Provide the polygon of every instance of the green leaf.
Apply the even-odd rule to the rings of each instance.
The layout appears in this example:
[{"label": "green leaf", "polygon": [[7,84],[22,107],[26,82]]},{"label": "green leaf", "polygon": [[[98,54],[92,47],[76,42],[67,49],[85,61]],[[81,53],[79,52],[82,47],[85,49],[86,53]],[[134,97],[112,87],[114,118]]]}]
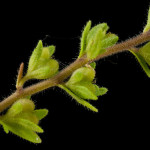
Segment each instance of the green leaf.
[{"label": "green leaf", "polygon": [[35,70],[27,74],[27,78],[30,79],[47,79],[53,76],[58,72],[59,66],[58,62],[56,60],[52,59],[48,60],[48,61],[45,65],[41,66],[41,65]]},{"label": "green leaf", "polygon": [[84,99],[97,100],[98,99],[96,95],[92,92],[91,93],[91,89],[90,91],[87,87],[78,85],[73,85],[68,87],[70,88],[69,89],[79,97]]},{"label": "green leaf", "polygon": [[101,43],[103,38],[104,38],[107,31],[109,27],[108,27],[106,23],[102,23],[100,24],[99,24],[95,26],[90,30],[88,35],[87,38],[86,42],[87,44],[86,48],[87,56],[89,59],[93,59],[97,57],[100,54],[104,52],[104,50],[102,48],[102,43]]},{"label": "green leaf", "polygon": [[28,71],[26,72],[29,72],[33,71],[36,67],[40,58],[40,57],[42,53],[43,45],[41,40],[40,40],[37,45],[37,46],[32,53],[31,58],[30,56],[28,67]]},{"label": "green leaf", "polygon": [[93,80],[95,76],[95,70],[91,67],[82,67],[80,68],[73,72],[73,73],[69,80],[66,84],[73,84],[77,83],[81,81],[89,81],[89,82],[93,81]]},{"label": "green leaf", "polygon": [[50,58],[53,54],[55,51],[55,46],[51,45],[52,46],[44,47],[43,46],[41,57],[40,58],[46,59],[50,59]]},{"label": "green leaf", "polygon": [[50,58],[55,52],[55,48],[57,48],[53,45],[49,46],[49,48]]},{"label": "green leaf", "polygon": [[8,116],[14,117],[15,116],[21,112],[22,112],[22,108],[23,110],[22,105],[23,104],[18,103],[14,103],[8,110],[6,114]]},{"label": "green leaf", "polygon": [[34,103],[32,103],[34,102],[28,99],[21,99],[17,101],[9,108],[9,109],[6,114],[6,117],[9,117],[7,116],[11,117],[10,116],[13,117],[22,112],[23,111],[27,111],[25,112],[29,111],[33,111],[35,107]]},{"label": "green leaf", "polygon": [[137,59],[143,69],[147,75],[149,78],[150,76],[150,70],[146,62],[142,56],[138,53],[136,53],[131,50],[130,51]]},{"label": "green leaf", "polygon": [[75,94],[73,98],[80,104],[95,112],[98,112],[98,109],[92,105],[88,102],[84,100],[79,97],[78,98]]},{"label": "green leaf", "polygon": [[87,37],[87,41],[86,42],[87,44],[90,43],[91,40],[96,36],[99,31],[99,30],[103,30],[101,31],[105,33],[104,34],[106,33],[109,28],[107,24],[106,23],[102,23],[100,24],[99,24],[93,27],[90,31]]},{"label": "green leaf", "polygon": [[27,129],[37,132],[42,133],[44,132],[43,129],[34,123],[28,120],[20,118],[14,118],[12,121],[22,126]]},{"label": "green leaf", "polygon": [[87,45],[86,52],[87,52],[87,56],[89,59],[93,59],[97,57],[101,52],[102,48],[102,42],[101,44],[103,37],[104,39],[105,34],[102,29],[103,28],[98,28],[100,29],[95,31],[97,32],[93,35],[90,36],[92,36],[92,40],[91,38],[89,42]]},{"label": "green leaf", "polygon": [[48,110],[46,109],[38,109],[34,111],[34,113],[37,117],[39,120],[40,120],[47,116],[48,114]]},{"label": "green leaf", "polygon": [[108,89],[103,87],[100,88],[96,85],[95,84],[96,91],[95,95],[97,96],[101,96],[107,93]]},{"label": "green leaf", "polygon": [[39,122],[39,121],[38,117],[34,114],[34,111],[31,111],[27,112],[22,112],[15,117],[20,118],[27,120],[28,120],[36,124],[40,123]]},{"label": "green leaf", "polygon": [[148,32],[146,31],[150,30],[150,6],[149,9],[148,14],[147,23],[143,31],[144,32]]},{"label": "green leaf", "polygon": [[10,133],[9,132],[9,130],[7,126],[8,125],[3,124],[3,128],[6,134]]},{"label": "green leaf", "polygon": [[66,91],[69,95],[73,98],[80,104],[91,110],[95,112],[99,112],[97,111],[99,110],[86,101],[82,99],[69,90],[66,86],[62,85],[59,85],[59,87]]},{"label": "green leaf", "polygon": [[145,60],[150,67],[150,42],[148,42],[148,43],[143,46],[143,47],[139,49],[139,53]]},{"label": "green leaf", "polygon": [[46,79],[49,75],[50,70],[51,70],[49,66],[46,66],[39,68],[33,71],[29,74],[28,75],[29,78],[32,79]]},{"label": "green leaf", "polygon": [[7,125],[2,121],[0,119],[0,126],[1,124],[6,134],[10,133],[9,132]]},{"label": "green leaf", "polygon": [[89,90],[96,96],[101,96],[107,93],[108,89],[103,87],[99,88],[100,87],[95,84],[88,82],[83,81],[81,82],[77,85],[82,86],[83,86],[87,88]]},{"label": "green leaf", "polygon": [[77,69],[76,72],[75,70],[67,83],[68,84],[74,84],[80,82],[84,77],[84,76],[81,69]]},{"label": "green leaf", "polygon": [[7,120],[7,122],[5,122],[5,126],[6,125],[8,130],[24,139],[25,139],[31,142],[36,143],[41,143],[41,139],[40,138],[35,132],[31,130],[26,128],[23,126],[12,120]]},{"label": "green leaf", "polygon": [[109,32],[102,41],[102,48],[105,49],[109,47],[114,45],[114,43],[115,45],[118,40],[119,39],[117,35],[113,34],[109,34]]},{"label": "green leaf", "polygon": [[82,33],[81,41],[80,46],[80,52],[78,58],[79,58],[85,53],[86,47],[86,39],[91,27],[91,21],[90,22],[89,20],[84,28],[83,32]]},{"label": "green leaf", "polygon": [[53,59],[51,59],[51,57],[55,51],[55,46],[52,45],[48,47],[43,47],[42,42],[43,41],[39,41],[38,45],[37,46],[34,50],[31,56],[29,61],[28,70],[26,75],[22,80],[23,83],[30,79],[46,79],[51,77],[56,74],[59,68],[59,65],[57,61]]}]

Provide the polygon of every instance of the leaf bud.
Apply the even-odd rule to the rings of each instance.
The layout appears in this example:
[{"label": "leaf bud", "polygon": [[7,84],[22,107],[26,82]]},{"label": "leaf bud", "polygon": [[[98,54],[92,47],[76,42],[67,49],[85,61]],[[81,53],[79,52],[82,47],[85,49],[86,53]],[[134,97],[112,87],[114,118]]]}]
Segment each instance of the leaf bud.
[{"label": "leaf bud", "polygon": [[56,60],[52,59],[49,60],[43,64],[42,63],[40,64],[39,65],[37,69],[26,75],[27,78],[30,79],[34,78],[35,79],[45,79],[49,78],[53,76],[58,72],[59,66],[58,62]]},{"label": "leaf bud", "polygon": [[107,48],[115,44],[118,40],[118,36],[114,34],[108,33],[107,35],[106,33],[109,28],[107,24],[106,23],[102,23],[97,25],[92,28],[91,27],[91,21],[89,21],[86,25],[82,33],[81,41],[80,46],[80,52],[78,58],[80,58],[83,54],[87,54],[87,56],[89,59],[93,59],[97,57],[99,55],[105,52],[106,52],[106,48]]},{"label": "leaf bud", "polygon": [[32,54],[30,57],[29,61],[28,68],[26,75],[23,77],[22,78],[18,84],[18,86],[22,87],[24,83],[28,80],[33,79],[47,79],[51,77],[57,73],[59,69],[59,64],[57,60],[51,58],[53,54],[55,51],[55,46],[52,45],[47,47],[43,47],[42,41],[40,40],[37,45]]},{"label": "leaf bud", "polygon": [[91,67],[82,67],[80,68],[75,71],[74,72],[67,83],[68,84],[73,84],[77,83],[81,81],[86,81],[90,82],[93,81],[93,80],[95,76],[95,70]]},{"label": "leaf bud", "polygon": [[9,108],[9,109],[6,114],[8,116],[17,116],[15,115],[22,113],[20,112],[24,112],[33,111],[35,109],[35,105],[32,100],[26,99],[21,99],[17,101]]}]

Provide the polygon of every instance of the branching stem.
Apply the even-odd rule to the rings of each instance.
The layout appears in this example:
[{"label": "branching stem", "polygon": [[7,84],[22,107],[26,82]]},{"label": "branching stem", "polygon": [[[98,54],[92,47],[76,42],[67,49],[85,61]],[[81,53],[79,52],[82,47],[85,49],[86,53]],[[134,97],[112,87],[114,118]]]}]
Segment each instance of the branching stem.
[{"label": "branching stem", "polygon": [[[66,79],[77,69],[83,66],[88,63],[90,63],[111,55],[118,53],[123,52],[141,44],[145,42],[150,41],[150,31],[148,31],[130,39],[115,45],[111,47],[107,48],[107,52],[98,56],[98,57],[92,60],[87,60],[89,59],[85,56],[87,55],[82,56],[81,58],[76,60],[71,64],[61,71],[55,76],[51,78],[40,82],[30,86],[23,89],[17,90],[11,95],[5,99],[0,102],[0,112],[4,111],[7,108],[11,105],[16,101],[21,98],[31,95],[35,94],[46,89],[57,85],[60,84]],[[136,51],[138,50],[136,49],[132,49]]]}]

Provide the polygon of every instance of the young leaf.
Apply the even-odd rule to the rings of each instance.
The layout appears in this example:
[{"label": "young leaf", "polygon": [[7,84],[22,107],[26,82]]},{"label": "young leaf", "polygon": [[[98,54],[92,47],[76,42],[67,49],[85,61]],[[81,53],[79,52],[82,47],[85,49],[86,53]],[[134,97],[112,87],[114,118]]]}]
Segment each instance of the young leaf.
[{"label": "young leaf", "polygon": [[150,6],[149,9],[148,14],[147,23],[143,31],[144,32],[146,32],[150,30]]},{"label": "young leaf", "polygon": [[8,110],[5,116],[6,118],[9,117],[14,117],[19,114],[23,111],[30,111],[34,110],[35,106],[33,102],[34,101],[32,101],[28,99],[21,99],[17,101],[8,109]]},{"label": "young leaf", "polygon": [[30,111],[28,112],[22,112],[19,114],[15,116],[18,118],[20,118],[31,121],[32,122],[35,124],[38,124],[39,123],[39,119],[38,118],[34,113],[34,111]]},{"label": "young leaf", "polygon": [[66,84],[69,85],[69,84],[73,84],[77,83],[81,81],[87,81],[92,82],[95,76],[95,70],[91,67],[82,67],[80,68],[73,72],[73,73],[69,80]]},{"label": "young leaf", "polygon": [[91,21],[88,21],[82,33],[81,41],[80,46],[80,52],[78,58],[79,58],[85,53],[86,47],[86,39],[91,27]]},{"label": "young leaf", "polygon": [[100,88],[95,84],[88,82],[83,81],[79,83],[79,86],[84,86],[85,87],[89,90],[96,96],[101,96],[107,93],[108,89],[103,87]]},{"label": "young leaf", "polygon": [[40,120],[47,116],[48,112],[48,110],[46,109],[36,109],[38,110],[34,110],[34,114],[36,115],[39,120]]},{"label": "young leaf", "polygon": [[8,115],[6,117],[10,116],[13,117],[22,112],[23,110],[24,112],[33,111],[35,107],[35,106],[33,102],[34,101],[32,101],[28,99],[21,99],[17,101],[10,107],[11,108],[7,111],[6,115]]},{"label": "young leaf", "polygon": [[13,119],[12,120],[12,121],[22,126],[27,129],[37,132],[42,133],[44,132],[42,128],[41,130],[41,127],[40,127],[36,124],[28,120],[20,118],[15,118]]},{"label": "young leaf", "polygon": [[78,98],[75,94],[74,97],[72,96],[78,103],[82,105],[95,112],[99,112],[97,111],[99,110],[88,102],[84,100],[79,97]]},{"label": "young leaf", "polygon": [[99,110],[86,101],[82,99],[69,90],[66,86],[62,85],[59,85],[59,87],[66,91],[71,97],[72,95],[72,99],[73,98],[80,104],[95,112],[99,112],[97,111]]},{"label": "young leaf", "polygon": [[5,122],[5,126],[6,125],[8,130],[24,139],[25,139],[31,142],[36,143],[41,143],[41,139],[40,138],[35,132],[31,130],[26,128],[23,126],[12,120],[7,120],[7,122]]},{"label": "young leaf", "polygon": [[131,50],[130,51],[137,59],[143,69],[147,75],[149,78],[150,76],[150,69],[147,64],[143,57],[138,53],[136,53]]},{"label": "young leaf", "polygon": [[145,60],[150,67],[150,42],[148,42],[148,43],[143,46],[143,47],[139,49],[139,53]]},{"label": "young leaf", "polygon": [[102,48],[105,49],[109,47],[114,45],[118,40],[119,39],[117,35],[113,34],[109,34],[109,32],[102,41]]},{"label": "young leaf", "polygon": [[53,54],[55,51],[55,46],[51,45],[52,46],[44,47],[43,46],[41,57],[40,58],[46,59],[50,59],[50,58]]},{"label": "young leaf", "polygon": [[73,86],[69,86],[69,89],[79,97],[84,99],[97,100],[98,99],[96,95],[87,88],[88,87],[77,85],[71,85]]},{"label": "young leaf", "polygon": [[3,128],[6,134],[10,133],[9,132],[9,130],[7,126],[8,125],[3,124]]},{"label": "young leaf", "polygon": [[101,30],[105,33],[103,34],[105,34],[109,28],[107,24],[106,23],[103,23],[99,24],[93,27],[88,34],[86,43],[88,43],[86,44],[90,43],[91,40],[96,36],[100,29]]},{"label": "young leaf", "polygon": [[91,42],[90,40],[88,45],[87,43],[86,53],[87,51],[87,56],[89,59],[93,59],[97,57],[101,52],[102,48],[102,42],[101,44],[103,37],[104,39],[105,34],[103,30],[102,31],[102,27],[101,29],[100,27],[98,31],[97,29],[95,34],[93,33],[94,34],[90,36],[92,37]]},{"label": "young leaf", "polygon": [[13,104],[12,108],[16,103],[17,105],[17,103],[22,105],[22,111],[25,111],[23,112],[27,111],[26,112],[31,111],[33,111],[35,109],[35,105],[33,101],[29,99],[21,99],[17,101]]},{"label": "young leaf", "polygon": [[30,72],[33,71],[36,67],[40,57],[42,53],[43,45],[41,39],[38,43],[37,47],[36,47],[32,53],[31,58],[30,56],[28,67],[28,71],[26,72]]},{"label": "young leaf", "polygon": [[101,42],[105,35],[107,30],[108,30],[109,27],[108,27],[106,23],[101,23],[103,24],[99,24],[95,26],[89,31],[86,42],[87,43],[86,46],[87,57],[90,59],[94,59],[96,57],[100,54],[103,53],[103,50],[101,46],[102,46]]},{"label": "young leaf", "polygon": [[14,117],[15,116],[21,112],[22,112],[22,108],[23,110],[22,105],[23,104],[18,103],[14,103],[8,110],[6,114],[8,116]]},{"label": "young leaf", "polygon": [[82,68],[78,69],[75,71],[73,73],[69,80],[66,84],[74,84],[80,82],[84,77],[83,72],[82,74],[82,69],[80,69]]},{"label": "young leaf", "polygon": [[47,79],[51,77],[56,74],[59,68],[59,65],[57,61],[53,59],[49,59],[51,60],[47,60],[49,61],[44,65],[43,66],[40,64],[37,69],[27,74],[27,78],[30,79]]},{"label": "young leaf", "polygon": [[29,74],[28,73],[28,78],[33,79],[46,79],[48,76],[50,71],[50,67],[48,66],[44,66],[40,68],[33,71]]},{"label": "young leaf", "polygon": [[50,58],[55,52],[55,47],[56,46],[52,45],[50,47],[49,45],[49,50]]},{"label": "young leaf", "polygon": [[96,90],[95,95],[97,96],[101,96],[107,93],[108,89],[103,87],[99,88],[96,84],[95,86]]},{"label": "young leaf", "polygon": [[9,131],[6,124],[2,121],[0,119],[0,126],[1,124],[5,132],[6,133],[7,133],[8,135]]}]

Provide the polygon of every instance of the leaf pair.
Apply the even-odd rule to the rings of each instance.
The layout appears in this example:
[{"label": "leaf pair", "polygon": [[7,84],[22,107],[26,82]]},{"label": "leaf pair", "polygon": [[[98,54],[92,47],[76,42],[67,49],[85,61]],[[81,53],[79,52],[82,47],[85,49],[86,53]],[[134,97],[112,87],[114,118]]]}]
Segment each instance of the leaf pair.
[{"label": "leaf pair", "polygon": [[85,106],[93,111],[98,112],[98,110],[93,106],[86,101],[84,100],[97,100],[98,98],[98,96],[100,96],[106,93],[107,91],[107,89],[102,87],[103,88],[100,88],[95,84],[92,83],[94,79],[95,75],[95,71],[92,67],[88,66],[89,67],[83,67],[78,69],[73,73],[68,82],[67,82],[63,85],[58,86],[63,89],[76,100],[76,101],[84,106]]},{"label": "leaf pair", "polygon": [[44,47],[43,46],[42,41],[39,41],[38,45],[37,46],[34,50],[29,60],[28,68],[27,72],[27,76],[32,76],[32,78],[41,79],[45,79],[50,77],[54,75],[58,70],[58,62],[56,60],[52,59],[51,58],[51,57],[55,51],[55,47],[54,46]]},{"label": "leaf pair", "polygon": [[80,45],[80,49],[79,58],[85,54],[87,54],[87,56],[89,59],[93,59],[97,57],[99,55],[105,52],[107,48],[115,44],[118,40],[118,36],[114,34],[110,33],[106,34],[106,33],[109,28],[106,23],[102,23],[95,26],[91,29],[91,21],[88,21],[82,33],[81,41]]},{"label": "leaf pair", "polygon": [[24,119],[18,118],[16,119],[9,119],[4,121],[0,121],[0,122],[3,126],[5,132],[8,133],[10,131],[15,134],[21,137],[22,137],[22,138],[34,143],[41,143],[41,139],[40,138],[35,132],[37,132],[42,133],[43,131],[40,127],[30,121]]},{"label": "leaf pair", "polygon": [[133,52],[131,49],[130,51],[137,59],[143,69],[149,78],[150,76],[150,42],[148,42],[148,43],[143,46],[143,47],[138,50],[138,52]]},{"label": "leaf pair", "polygon": [[59,66],[58,62],[54,59],[51,58],[53,54],[55,51],[55,46],[53,46],[43,47],[42,41],[40,40],[37,45],[37,46],[32,53],[32,55],[30,57],[28,65],[28,69],[26,74],[21,80],[19,84],[22,85],[23,85],[24,82],[30,79],[45,79],[49,78],[53,76],[58,72]]},{"label": "leaf pair", "polygon": [[0,123],[3,127],[5,132],[8,133],[10,131],[15,134],[21,137],[22,138],[34,143],[41,143],[41,140],[37,133],[42,133],[44,132],[42,128],[38,126],[38,122],[46,116],[48,112],[48,110],[44,109],[34,110],[35,108],[34,104],[31,100],[27,99],[20,99],[12,105],[10,109],[8,110],[6,114],[0,117]]}]

